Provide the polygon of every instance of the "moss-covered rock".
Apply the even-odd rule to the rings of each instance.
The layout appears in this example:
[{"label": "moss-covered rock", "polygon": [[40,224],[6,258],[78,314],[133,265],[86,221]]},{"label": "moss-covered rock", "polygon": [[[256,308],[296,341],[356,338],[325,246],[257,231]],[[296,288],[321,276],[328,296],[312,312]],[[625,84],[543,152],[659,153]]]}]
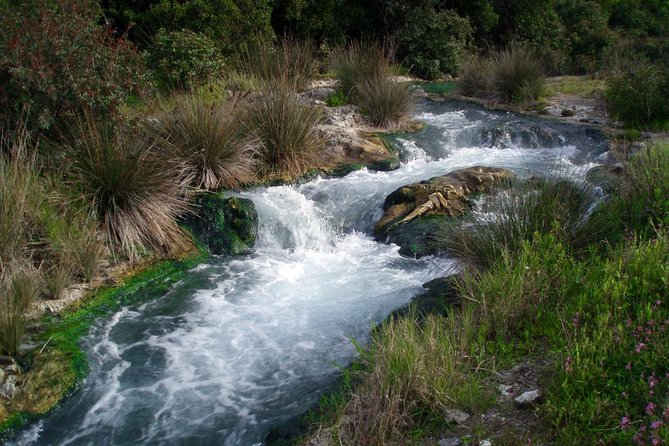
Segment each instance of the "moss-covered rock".
[{"label": "moss-covered rock", "polygon": [[249,253],[255,244],[258,227],[258,216],[254,205],[251,200],[237,197],[225,198],[224,193],[207,193],[197,199],[198,211],[195,215],[188,218],[185,223],[201,244],[207,247],[212,254],[221,255],[237,255]]}]

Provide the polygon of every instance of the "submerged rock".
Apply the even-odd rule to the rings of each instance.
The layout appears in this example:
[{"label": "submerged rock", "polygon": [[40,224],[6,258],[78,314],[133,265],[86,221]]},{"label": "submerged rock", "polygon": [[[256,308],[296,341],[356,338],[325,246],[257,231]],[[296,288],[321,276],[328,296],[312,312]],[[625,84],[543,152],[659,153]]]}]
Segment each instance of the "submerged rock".
[{"label": "submerged rock", "polygon": [[200,243],[207,247],[212,254],[221,255],[238,255],[250,253],[255,244],[258,227],[258,216],[253,202],[247,199],[235,197],[225,198],[223,193],[212,193],[202,195],[196,203],[199,207],[197,215],[188,218],[184,224],[191,230]]},{"label": "submerged rock", "polygon": [[401,248],[400,253],[417,257],[435,253],[430,241],[448,219],[465,215],[469,212],[471,195],[478,192],[488,192],[494,187],[514,179],[515,175],[507,169],[477,166],[454,171],[449,174],[401,187],[387,196],[383,206],[385,213],[373,228],[376,239],[398,244]]}]

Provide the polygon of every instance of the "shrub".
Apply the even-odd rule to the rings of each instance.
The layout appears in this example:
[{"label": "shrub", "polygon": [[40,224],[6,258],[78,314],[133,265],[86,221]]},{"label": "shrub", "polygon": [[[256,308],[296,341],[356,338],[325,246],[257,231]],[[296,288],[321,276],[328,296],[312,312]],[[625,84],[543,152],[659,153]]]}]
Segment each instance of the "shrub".
[{"label": "shrub", "polygon": [[397,32],[398,56],[409,67],[412,72],[423,78],[430,79],[436,79],[448,74],[457,75],[462,55],[472,37],[472,28],[467,18],[460,17],[456,12],[450,10],[436,11],[429,7],[423,8],[412,7],[408,12],[405,24]]},{"label": "shrub", "polygon": [[339,48],[333,51],[331,57],[331,63],[336,76],[340,83],[342,91],[350,98],[355,98],[357,95],[357,85],[365,80],[373,78],[377,76],[385,76],[389,74],[390,60],[383,50],[378,44],[368,41],[354,41],[344,48]]},{"label": "shrub", "polygon": [[200,94],[174,96],[169,105],[160,112],[150,131],[156,138],[168,141],[176,147],[178,156],[190,167],[194,174],[193,183],[196,187],[212,190],[220,188],[235,189],[254,180],[256,171],[256,142],[249,134],[241,123],[240,111],[235,102],[210,105]]},{"label": "shrub", "polygon": [[541,64],[532,51],[526,47],[518,45],[511,45],[505,49],[493,52],[487,59],[474,58],[463,65],[461,73],[461,91],[466,95],[474,95],[495,102],[525,102],[537,99],[542,93],[544,86],[544,79]]},{"label": "shrub", "polygon": [[3,81],[3,93],[0,98],[4,119],[16,124],[27,109],[30,129],[46,129],[83,109],[91,109],[96,114],[115,114],[130,94],[141,94],[145,85],[141,60],[130,43],[121,36],[115,35],[111,30],[97,24],[99,10],[96,2],[92,0],[57,0],[49,1],[28,0],[12,3],[12,7],[7,6],[0,23],[0,70]]},{"label": "shrub", "polygon": [[240,61],[244,72],[268,85],[273,85],[277,83],[284,83],[297,90],[302,90],[306,88],[309,82],[318,71],[318,62],[315,56],[315,50],[312,42],[308,40],[300,41],[291,36],[285,36],[278,45],[258,40],[256,44],[243,50],[240,56]]},{"label": "shrub", "polygon": [[261,149],[261,157],[265,168],[271,171],[293,175],[304,173],[316,159],[317,154],[324,147],[324,141],[317,128],[322,118],[322,112],[320,108],[305,101],[285,86],[277,85],[266,90],[256,100],[251,103],[246,111],[246,125],[250,132],[260,141]]},{"label": "shrub", "polygon": [[157,34],[153,44],[146,55],[147,65],[152,69],[159,85],[166,89],[180,89],[189,90],[221,76],[224,64],[223,59],[213,41],[202,34],[185,29],[180,31],[174,31],[168,32],[162,28]]},{"label": "shrub", "polygon": [[607,103],[613,115],[629,126],[634,126],[644,128],[651,128],[657,126],[666,125],[669,118],[669,70],[659,64],[654,65],[644,61],[629,64],[625,70],[614,72],[607,80],[607,89],[605,95]]},{"label": "shrub", "polygon": [[377,74],[364,80],[357,84],[358,102],[362,113],[368,117],[374,125],[381,127],[399,126],[409,115],[412,107],[413,99],[412,93],[406,83],[399,82],[381,74]]},{"label": "shrub", "polygon": [[454,226],[450,224],[446,224],[434,242],[443,250],[470,265],[483,268],[491,266],[507,250],[512,253],[517,252],[525,241],[531,241],[537,233],[555,233],[559,240],[574,248],[585,248],[590,242],[600,240],[604,228],[599,227],[596,222],[588,218],[597,197],[595,189],[586,183],[553,178],[544,180],[530,181],[488,197],[482,202],[481,215],[495,215],[492,220],[481,217],[476,217],[468,223]]},{"label": "shrub", "polygon": [[72,159],[71,174],[73,185],[82,195],[87,207],[98,219],[111,246],[130,258],[134,258],[143,250],[149,248],[162,252],[185,246],[187,238],[174,220],[188,209],[188,202],[184,194],[191,178],[186,167],[179,161],[172,160],[172,154],[159,152],[157,145],[149,142],[144,136],[125,128],[117,129],[108,121],[98,122],[89,116],[80,119],[73,128],[73,134],[67,149]]},{"label": "shrub", "polygon": [[130,14],[130,20],[135,23],[135,33],[140,37],[152,36],[160,27],[168,31],[188,30],[202,34],[215,43],[226,58],[234,55],[240,47],[252,44],[258,38],[269,42],[274,36],[270,21],[272,10],[267,0],[153,0],[149,2],[136,2],[145,6],[136,7],[135,12]]},{"label": "shrub", "polygon": [[17,261],[0,271],[0,354],[16,355],[19,351],[26,327],[26,319],[25,314],[30,305],[36,298],[39,292],[38,281],[38,273],[29,263]]}]

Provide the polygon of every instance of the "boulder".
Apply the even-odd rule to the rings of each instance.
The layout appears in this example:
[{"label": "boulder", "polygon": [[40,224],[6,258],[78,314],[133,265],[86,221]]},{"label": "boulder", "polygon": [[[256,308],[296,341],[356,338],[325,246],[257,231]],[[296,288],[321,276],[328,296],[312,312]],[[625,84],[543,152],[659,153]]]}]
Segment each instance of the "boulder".
[{"label": "boulder", "polygon": [[586,173],[586,179],[591,183],[602,188],[604,192],[610,193],[618,191],[623,180],[624,168],[622,164],[616,163],[617,164],[599,165],[592,168]]},{"label": "boulder", "polygon": [[423,291],[413,297],[409,304],[394,311],[390,314],[389,319],[396,319],[407,315],[411,313],[412,309],[417,312],[419,319],[425,315],[430,314],[446,315],[452,307],[459,304],[460,298],[456,286],[458,275],[452,275],[431,280],[422,285]]},{"label": "boulder", "polygon": [[351,105],[347,105],[339,107],[324,107],[325,117],[323,124],[319,125],[319,131],[326,141],[325,156],[331,165],[336,166],[333,170],[334,175],[342,175],[354,170],[366,167],[372,170],[379,170],[384,171],[397,169],[400,164],[399,157],[388,148],[382,139],[373,132],[363,130],[364,125],[356,107]]},{"label": "boulder", "polygon": [[201,244],[208,248],[211,253],[217,255],[238,255],[250,253],[255,243],[258,227],[258,216],[254,205],[251,200],[237,197],[225,198],[224,193],[210,193],[201,195],[196,202],[198,209],[196,215],[187,218],[185,224]]},{"label": "boulder", "polygon": [[515,175],[507,169],[477,166],[454,171],[448,174],[417,183],[401,187],[387,196],[383,206],[384,214],[374,227],[374,235],[379,240],[398,244],[401,248],[400,253],[419,257],[436,252],[430,245],[431,238],[438,232],[445,222],[454,217],[461,217],[470,211],[470,199],[473,194],[490,191],[493,187],[498,186],[515,179]]}]

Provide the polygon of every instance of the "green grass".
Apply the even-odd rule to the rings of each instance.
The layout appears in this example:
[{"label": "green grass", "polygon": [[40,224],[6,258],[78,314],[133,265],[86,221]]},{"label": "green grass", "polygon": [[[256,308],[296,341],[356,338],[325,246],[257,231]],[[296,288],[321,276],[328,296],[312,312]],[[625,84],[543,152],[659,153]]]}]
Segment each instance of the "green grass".
[{"label": "green grass", "polygon": [[603,79],[598,79],[582,76],[564,76],[556,80],[547,82],[546,87],[545,96],[554,96],[559,93],[588,98],[598,98],[603,97],[607,82]]},{"label": "green grass", "polygon": [[449,222],[445,224],[442,231],[435,237],[434,244],[441,250],[471,266],[484,269],[495,263],[505,251],[516,253],[524,242],[532,240],[536,233],[554,232],[559,235],[559,240],[576,249],[583,249],[591,242],[600,238],[606,227],[593,218],[587,218],[588,212],[597,198],[595,188],[586,183],[571,181],[557,177],[536,180],[529,180],[506,187],[496,194],[485,197],[481,206],[482,215],[496,215],[495,219],[491,220],[475,216],[464,223],[460,222]]}]

